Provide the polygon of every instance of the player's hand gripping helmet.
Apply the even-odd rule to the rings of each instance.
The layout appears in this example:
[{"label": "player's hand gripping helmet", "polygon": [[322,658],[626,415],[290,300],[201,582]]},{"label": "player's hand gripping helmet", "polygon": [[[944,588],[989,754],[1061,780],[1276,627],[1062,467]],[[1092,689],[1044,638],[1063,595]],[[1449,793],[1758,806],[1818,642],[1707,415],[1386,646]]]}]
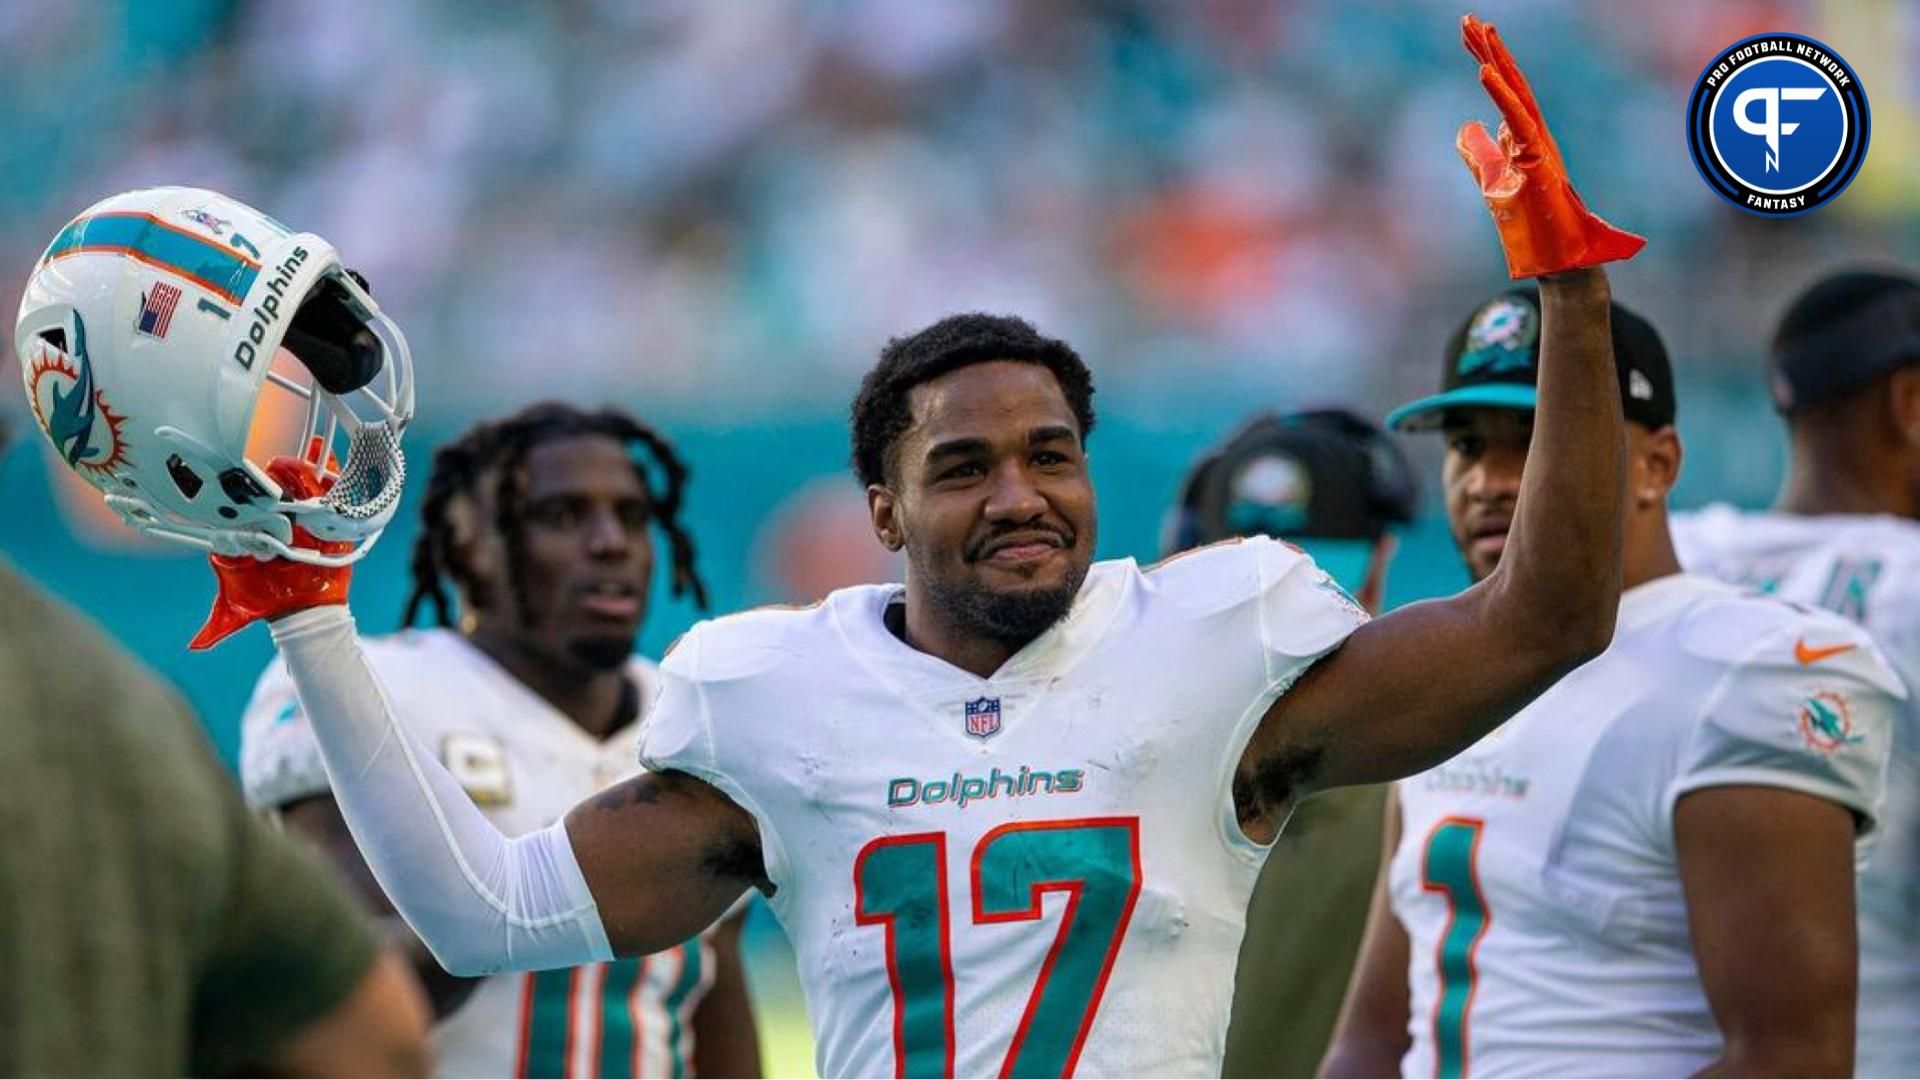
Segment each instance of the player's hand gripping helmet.
[{"label": "player's hand gripping helmet", "polygon": [[[209,190],[157,188],[113,196],[89,208],[60,231],[31,273],[18,316],[15,344],[32,410],[62,460],[104,493],[107,504],[136,529],[227,555],[277,556],[326,567],[352,563],[368,550],[395,512],[405,477],[399,439],[414,410],[411,361],[404,338],[324,238],[290,230],[265,214]],[[306,420],[297,445],[248,448],[259,407],[268,388],[304,399]],[[280,453],[303,456],[334,482],[320,495],[293,499],[264,471],[263,462]],[[293,545],[295,524],[323,540],[353,545],[332,555]]]}]

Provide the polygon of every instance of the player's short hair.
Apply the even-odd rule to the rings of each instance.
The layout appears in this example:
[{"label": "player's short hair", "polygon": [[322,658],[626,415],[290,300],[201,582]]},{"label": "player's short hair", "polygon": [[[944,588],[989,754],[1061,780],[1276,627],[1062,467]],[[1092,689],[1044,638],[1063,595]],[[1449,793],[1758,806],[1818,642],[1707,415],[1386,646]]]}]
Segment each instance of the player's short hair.
[{"label": "player's short hair", "polygon": [[1920,362],[1920,279],[1901,271],[1855,268],[1832,273],[1814,282],[1791,302],[1775,328],[1771,347],[1772,391],[1777,409],[1790,414],[1850,398],[1893,370]]},{"label": "player's short hair", "polygon": [[452,626],[452,602],[445,585],[449,579],[470,595],[476,584],[472,572],[459,558],[449,507],[456,497],[473,498],[489,477],[497,477],[493,527],[505,539],[509,581],[522,611],[527,606],[524,592],[523,495],[516,475],[530,450],[545,443],[569,437],[603,436],[643,452],[656,464],[662,480],[654,483],[642,458],[633,460],[635,471],[652,502],[653,519],[668,537],[672,556],[672,594],[677,597],[690,590],[699,609],[708,609],[708,589],[695,568],[695,543],[680,518],[689,471],[670,442],[650,426],[621,410],[607,407],[589,411],[559,402],[541,402],[497,420],[479,422],[435,452],[422,513],[422,529],[413,549],[411,564],[413,587],[405,605],[401,626],[413,626],[423,606],[432,605],[438,626]]},{"label": "player's short hair", "polygon": [[909,393],[916,386],[972,364],[996,361],[1029,363],[1045,367],[1054,375],[1075,415],[1083,445],[1095,426],[1092,375],[1076,351],[1063,341],[1043,335],[1024,319],[1013,316],[967,313],[949,316],[915,333],[890,340],[864,379],[851,405],[852,466],[862,485],[885,484],[895,442],[912,424]]}]

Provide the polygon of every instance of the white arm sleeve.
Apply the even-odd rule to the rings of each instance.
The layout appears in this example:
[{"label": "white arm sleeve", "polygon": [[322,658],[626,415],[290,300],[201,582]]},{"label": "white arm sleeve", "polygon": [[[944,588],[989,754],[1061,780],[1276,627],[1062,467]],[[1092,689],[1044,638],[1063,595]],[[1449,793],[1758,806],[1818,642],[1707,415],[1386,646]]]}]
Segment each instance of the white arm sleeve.
[{"label": "white arm sleeve", "polygon": [[262,674],[242,717],[239,770],[244,798],[253,809],[278,810],[310,797],[331,795],[330,785],[317,743],[299,705],[297,692],[283,662],[276,657]]},{"label": "white arm sleeve", "polygon": [[501,971],[561,967],[614,959],[609,940],[561,822],[518,838],[506,838],[478,809],[440,762],[395,716],[360,648],[350,613],[341,605],[299,612],[272,622],[271,628],[320,747],[338,805],[371,870],[390,899],[443,966],[457,976],[481,976]]}]

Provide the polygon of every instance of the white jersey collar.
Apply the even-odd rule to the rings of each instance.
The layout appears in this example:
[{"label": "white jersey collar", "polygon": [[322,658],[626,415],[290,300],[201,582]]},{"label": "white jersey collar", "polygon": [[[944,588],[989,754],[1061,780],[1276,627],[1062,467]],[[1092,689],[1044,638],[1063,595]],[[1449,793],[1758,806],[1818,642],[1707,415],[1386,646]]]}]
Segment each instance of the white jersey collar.
[{"label": "white jersey collar", "polygon": [[1624,633],[1641,629],[1670,616],[1676,611],[1704,593],[1738,591],[1722,583],[1697,575],[1679,572],[1644,582],[1623,592],[1619,603],[1616,633]]},{"label": "white jersey collar", "polygon": [[1714,503],[1678,517],[1691,519],[1692,526],[1706,533],[1717,544],[1744,549],[1799,545],[1826,540],[1838,534],[1866,528],[1873,528],[1920,538],[1920,522],[1888,513],[1799,514],[1775,510],[1743,510],[1726,503]]},{"label": "white jersey collar", "polygon": [[515,704],[515,716],[526,715],[529,720],[562,729],[574,740],[591,747],[627,746],[633,743],[648,709],[656,694],[655,666],[637,653],[627,660],[626,673],[635,683],[639,699],[634,719],[601,739],[595,737],[527,686],[464,635],[453,629],[440,628],[420,632],[447,649],[462,654],[463,661],[496,685],[500,693]]},{"label": "white jersey collar", "polygon": [[902,677],[971,681],[984,684],[1058,675],[1071,667],[1099,640],[1115,616],[1139,571],[1131,558],[1093,563],[1068,614],[1008,659],[984,680],[935,656],[916,649],[894,635],[885,623],[886,608],[905,592],[902,584],[844,591],[832,607],[832,617],[846,644],[862,660]]}]

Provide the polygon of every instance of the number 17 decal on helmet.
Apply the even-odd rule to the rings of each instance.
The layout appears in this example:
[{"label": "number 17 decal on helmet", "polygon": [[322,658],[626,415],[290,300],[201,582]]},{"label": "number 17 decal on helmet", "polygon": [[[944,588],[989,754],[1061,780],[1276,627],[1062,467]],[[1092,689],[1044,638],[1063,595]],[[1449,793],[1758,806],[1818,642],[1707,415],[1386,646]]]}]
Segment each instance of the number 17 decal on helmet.
[{"label": "number 17 decal on helmet", "polygon": [[[405,479],[399,439],[414,410],[411,360],[404,337],[324,238],[290,230],[266,214],[209,190],[156,188],[116,195],[87,209],[59,231],[30,274],[16,324],[15,345],[33,415],[62,461],[103,493],[107,505],[139,531],[231,556],[281,557],[319,565],[342,566],[363,556],[393,515]],[[265,462],[277,454],[305,456],[327,481],[321,494],[295,497],[267,472]],[[280,446],[268,445],[269,394],[284,395],[305,412],[299,432],[279,432]],[[296,525],[325,543],[324,550],[293,544]]]}]

